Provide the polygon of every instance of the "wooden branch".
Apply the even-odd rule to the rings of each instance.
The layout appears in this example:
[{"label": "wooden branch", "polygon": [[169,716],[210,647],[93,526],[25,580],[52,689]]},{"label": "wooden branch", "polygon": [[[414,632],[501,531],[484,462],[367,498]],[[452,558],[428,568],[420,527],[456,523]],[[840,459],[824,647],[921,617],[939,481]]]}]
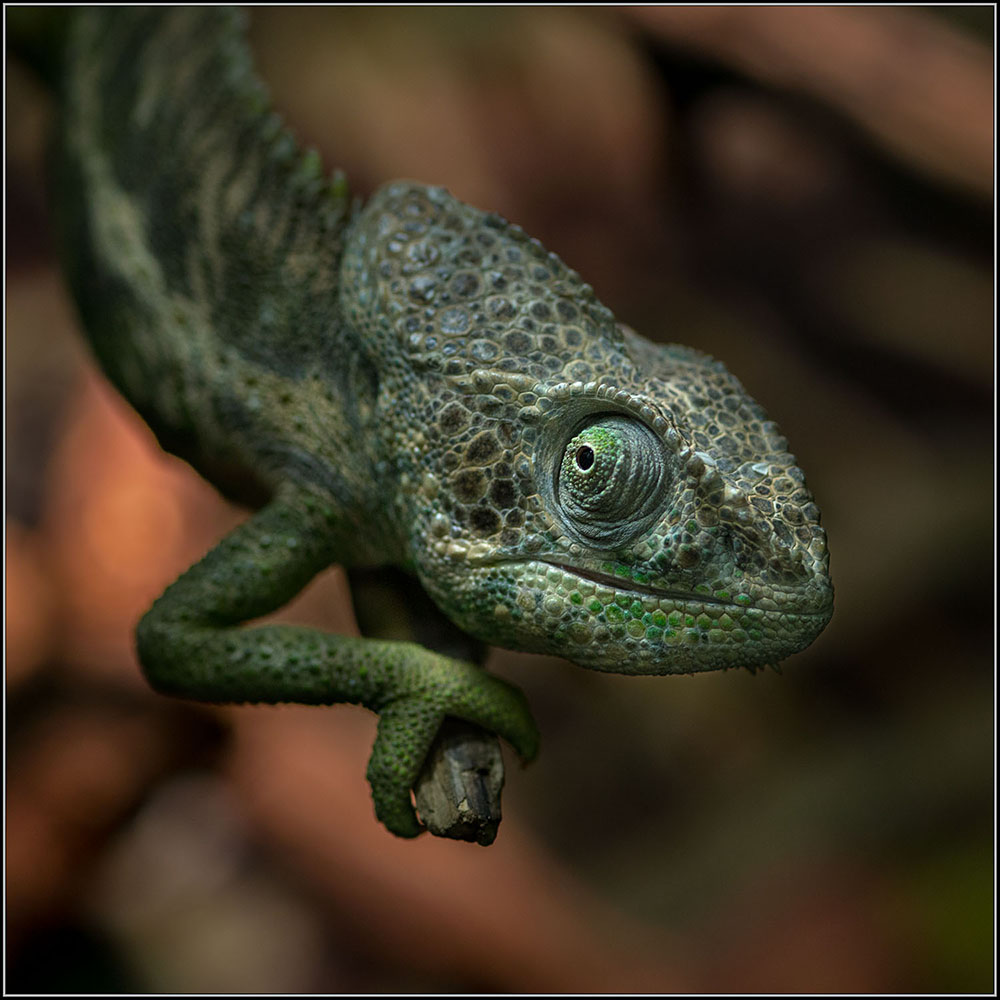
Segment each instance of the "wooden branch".
[{"label": "wooden branch", "polygon": [[464,840],[487,846],[495,840],[501,818],[500,798],[504,782],[504,766],[498,739],[476,726],[455,719],[446,719],[433,745],[414,790],[418,813],[428,830],[436,836]]}]

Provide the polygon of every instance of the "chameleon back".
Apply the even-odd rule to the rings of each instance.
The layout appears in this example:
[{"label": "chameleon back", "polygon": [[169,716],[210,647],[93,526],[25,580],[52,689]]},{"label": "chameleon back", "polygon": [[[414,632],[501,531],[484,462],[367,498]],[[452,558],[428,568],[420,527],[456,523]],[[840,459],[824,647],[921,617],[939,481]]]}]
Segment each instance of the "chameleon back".
[{"label": "chameleon back", "polygon": [[86,329],[104,370],[150,424],[166,448],[184,456],[226,493],[258,505],[288,476],[312,477],[343,501],[360,487],[338,456],[362,430],[372,374],[348,362],[362,357],[340,320],[336,271],[350,208],[343,177],[325,178],[315,153],[302,153],[267,105],[265,91],[252,74],[238,11],[210,8],[107,8],[74,12],[66,34],[60,126],[53,164],[59,233],[65,267]]}]

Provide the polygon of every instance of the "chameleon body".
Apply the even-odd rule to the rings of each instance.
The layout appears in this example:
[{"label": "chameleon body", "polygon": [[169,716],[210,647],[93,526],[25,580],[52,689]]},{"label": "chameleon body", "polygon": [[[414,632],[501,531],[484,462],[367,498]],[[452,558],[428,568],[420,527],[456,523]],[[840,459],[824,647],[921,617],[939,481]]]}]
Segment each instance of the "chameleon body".
[{"label": "chameleon body", "polygon": [[342,177],[324,175],[315,153],[303,153],[273,114],[250,65],[238,13],[217,8],[105,8],[72,14],[59,71],[61,122],[54,164],[58,227],[64,262],[84,325],[105,371],[169,448],[222,490],[258,511],[166,590],[137,627],[139,660],[151,683],[162,692],[215,702],[361,703],[381,715],[369,772],[378,817],[397,835],[419,833],[409,791],[442,719],[453,715],[505,737],[527,759],[537,752],[537,733],[521,693],[477,667],[412,644],[339,636],[291,626],[242,626],[284,604],[327,565],[400,566],[414,574],[444,614],[471,636],[504,647],[559,655],[589,668],[629,674],[669,674],[773,663],[808,646],[832,615],[832,592],[820,515],[783,436],[723,365],[688,347],[653,345],[619,323],[580,277],[516,226],[460,202],[442,189],[399,181],[381,188],[363,208],[350,200]]}]

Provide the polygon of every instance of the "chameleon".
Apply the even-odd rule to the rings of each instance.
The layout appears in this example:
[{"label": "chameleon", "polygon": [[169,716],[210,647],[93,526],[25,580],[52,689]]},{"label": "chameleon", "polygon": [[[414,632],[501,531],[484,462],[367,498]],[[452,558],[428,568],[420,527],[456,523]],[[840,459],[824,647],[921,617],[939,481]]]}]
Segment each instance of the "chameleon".
[{"label": "chameleon", "polygon": [[809,646],[831,618],[833,594],[821,515],[781,431],[721,363],[690,347],[650,342],[619,321],[578,274],[515,224],[461,202],[442,188],[401,180],[382,185],[364,204],[283,126],[252,66],[241,13],[225,8],[108,8],[75,10],[60,23],[58,51],[45,64],[58,96],[51,174],[59,255],[85,332],[106,374],[169,450],[254,513],[166,589],[136,627],[137,658],[152,687],[165,694],[215,703],[358,703],[380,716],[367,774],[378,820],[401,838],[423,832],[410,791],[445,718],[464,720],[508,741],[526,762],[538,753],[538,732],[522,692],[480,666],[413,642],[339,635],[299,626],[246,624],[284,605],[326,567],[395,567],[408,573],[461,633],[496,646],[563,657],[588,669],[635,675],[664,675],[773,664]]}]

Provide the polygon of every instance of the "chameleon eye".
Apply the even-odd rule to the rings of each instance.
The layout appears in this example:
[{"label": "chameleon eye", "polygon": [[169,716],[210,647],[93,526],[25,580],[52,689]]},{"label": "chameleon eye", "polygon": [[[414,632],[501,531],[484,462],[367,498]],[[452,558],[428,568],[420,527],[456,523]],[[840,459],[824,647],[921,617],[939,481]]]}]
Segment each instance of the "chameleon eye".
[{"label": "chameleon eye", "polygon": [[557,475],[556,494],[563,515],[577,534],[590,543],[608,548],[620,545],[639,534],[663,505],[668,476],[662,446],[652,430],[636,420],[617,415],[607,415],[584,427],[566,445]]}]

